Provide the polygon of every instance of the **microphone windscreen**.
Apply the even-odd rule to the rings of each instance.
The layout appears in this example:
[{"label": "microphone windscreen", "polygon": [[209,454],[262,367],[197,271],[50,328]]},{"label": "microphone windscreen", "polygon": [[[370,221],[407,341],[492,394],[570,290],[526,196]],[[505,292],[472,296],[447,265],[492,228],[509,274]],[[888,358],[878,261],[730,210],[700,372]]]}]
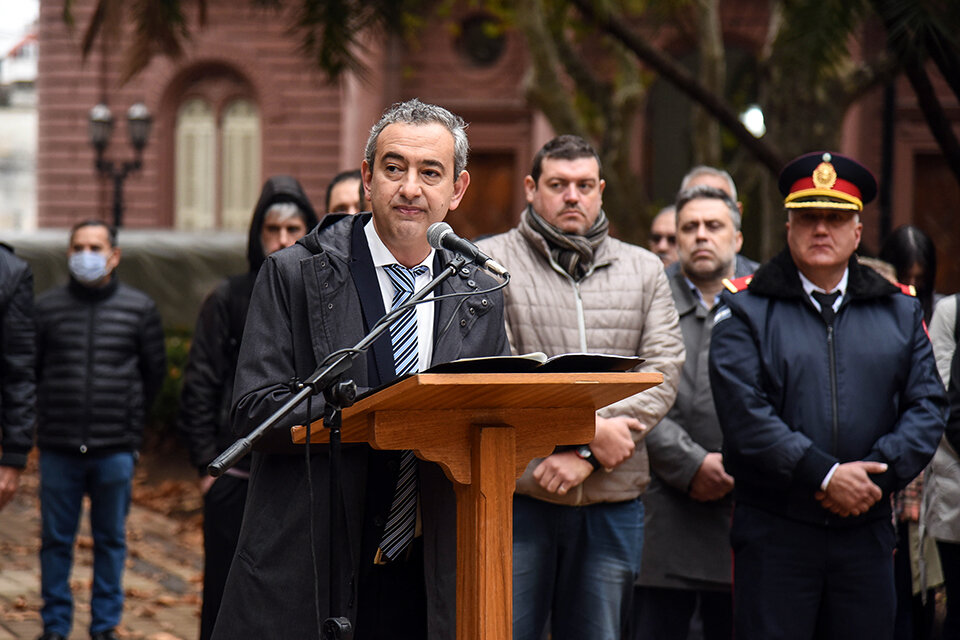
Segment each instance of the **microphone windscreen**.
[{"label": "microphone windscreen", "polygon": [[442,248],[441,241],[442,237],[448,233],[452,233],[452,227],[447,223],[442,221],[431,224],[427,231],[427,239],[430,246],[436,249]]}]

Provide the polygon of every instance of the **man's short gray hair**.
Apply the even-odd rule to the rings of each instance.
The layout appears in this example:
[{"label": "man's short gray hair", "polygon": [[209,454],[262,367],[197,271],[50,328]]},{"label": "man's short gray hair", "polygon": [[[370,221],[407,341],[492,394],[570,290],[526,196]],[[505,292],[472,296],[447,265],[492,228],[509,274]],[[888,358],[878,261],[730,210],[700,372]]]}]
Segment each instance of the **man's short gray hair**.
[{"label": "man's short gray hair", "polygon": [[683,178],[681,182],[680,189],[682,191],[688,188],[693,179],[701,175],[711,175],[726,181],[730,190],[729,194],[735,202],[737,199],[737,188],[731,176],[727,171],[706,165],[698,165],[689,171]]},{"label": "man's short gray hair", "polygon": [[405,102],[393,104],[371,129],[365,149],[365,159],[370,169],[374,167],[377,144],[380,133],[390,124],[399,123],[422,125],[434,123],[441,124],[450,132],[454,140],[454,179],[457,180],[466,167],[469,153],[469,144],[466,133],[467,123],[460,117],[442,107],[422,102],[415,98]]},{"label": "man's short gray hair", "polygon": [[676,212],[679,228],[679,216],[683,208],[689,203],[694,200],[703,199],[711,199],[720,200],[727,207],[729,215],[734,226],[738,232],[741,228],[741,215],[736,202],[723,190],[707,185],[699,185],[679,191],[675,205]]}]

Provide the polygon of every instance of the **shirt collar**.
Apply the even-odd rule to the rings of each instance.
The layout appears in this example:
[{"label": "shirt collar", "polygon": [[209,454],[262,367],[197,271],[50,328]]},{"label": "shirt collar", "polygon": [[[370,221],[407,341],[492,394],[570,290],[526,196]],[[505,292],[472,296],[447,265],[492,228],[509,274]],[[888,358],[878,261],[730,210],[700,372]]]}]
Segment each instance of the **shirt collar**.
[{"label": "shirt collar", "polygon": [[684,280],[697,301],[708,310],[712,309],[716,305],[720,302],[722,290],[716,294],[711,304],[707,304],[698,288],[684,275]]},{"label": "shirt collar", "polygon": [[[382,267],[391,264],[399,264],[399,262],[383,242],[377,233],[373,221],[373,217],[364,225],[364,230],[373,263],[375,267]],[[423,265],[429,269],[428,275],[432,278],[432,267],[436,250],[431,248],[430,252],[422,262],[415,266]]]},{"label": "shirt collar", "polygon": [[797,271],[800,278],[801,284],[805,292],[819,309],[819,305],[813,297],[812,292],[817,291],[825,293],[831,293],[835,291],[841,292],[834,304],[834,309],[836,310],[844,296],[847,288],[849,272],[849,267],[845,268],[842,278],[834,288],[830,291],[826,291],[809,280],[801,271]]}]

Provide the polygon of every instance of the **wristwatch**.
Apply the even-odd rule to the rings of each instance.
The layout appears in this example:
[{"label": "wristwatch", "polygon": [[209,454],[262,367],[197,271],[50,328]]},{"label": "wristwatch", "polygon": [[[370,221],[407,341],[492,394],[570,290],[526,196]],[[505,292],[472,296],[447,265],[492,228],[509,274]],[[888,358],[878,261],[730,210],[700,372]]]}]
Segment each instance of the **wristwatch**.
[{"label": "wristwatch", "polygon": [[604,467],[597,459],[588,445],[582,445],[577,447],[575,451],[580,458],[590,463],[595,471]]}]

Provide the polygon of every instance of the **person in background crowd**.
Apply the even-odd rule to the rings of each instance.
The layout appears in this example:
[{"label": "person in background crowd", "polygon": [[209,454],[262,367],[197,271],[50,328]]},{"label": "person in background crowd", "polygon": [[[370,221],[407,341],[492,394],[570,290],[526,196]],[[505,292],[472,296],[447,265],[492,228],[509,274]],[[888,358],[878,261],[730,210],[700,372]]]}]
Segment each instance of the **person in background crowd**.
[{"label": "person in background crowd", "polygon": [[369,209],[364,193],[360,170],[348,170],[339,173],[331,181],[327,188],[325,204],[327,212],[339,212],[351,214],[355,214]]},{"label": "person in background crowd", "polygon": [[930,237],[919,228],[911,225],[906,225],[896,228],[885,241],[879,253],[878,258],[892,265],[896,270],[898,281],[903,284],[913,286],[924,310],[924,318],[928,325],[932,317],[935,295],[934,291],[937,267],[935,246]]},{"label": "person in background crowd", "polygon": [[597,411],[597,434],[591,442],[531,462],[517,484],[514,505],[514,639],[539,640],[550,617],[552,640],[578,639],[618,640],[629,620],[634,582],[639,570],[643,531],[643,506],[640,497],[649,481],[647,457],[642,441],[648,429],[660,421],[675,400],[684,351],[675,308],[661,262],[647,250],[611,238],[602,205],[603,181],[599,157],[593,147],[579,136],[561,135],[546,143],[536,154],[524,183],[528,204],[516,229],[480,241],[479,246],[494,259],[511,267],[512,279],[505,291],[507,329],[513,353],[541,351],[551,356],[572,352],[596,352],[645,358],[642,370],[662,372],[663,384]]},{"label": "person in background crowd", "polygon": [[711,394],[707,363],[712,322],[726,281],[751,275],[759,265],[737,254],[742,245],[741,214],[736,202],[724,191],[706,184],[681,190],[676,202],[678,269],[669,279],[683,334],[686,354],[677,400],[669,412],[646,439],[652,474],[651,483],[645,495],[645,533],[634,639],[641,640],[686,640],[693,614],[698,609],[705,639],[730,639],[732,630],[731,573],[729,537],[734,479],[723,470],[722,436]]},{"label": "person in background crowd", "polygon": [[[905,488],[893,496],[897,528],[897,551],[895,565],[898,601],[895,637],[899,640],[925,640],[932,637],[935,613],[934,588],[941,583],[939,558],[933,539],[925,539],[921,548],[919,529],[921,498],[925,479],[922,472]],[[905,225],[894,230],[882,245],[878,258],[893,266],[898,282],[913,287],[924,311],[924,320],[929,324],[933,311],[936,270],[936,250],[929,236],[915,226]]]},{"label": "person in background crowd", "polygon": [[29,452],[32,447],[36,420],[35,338],[33,278],[29,264],[15,256],[10,246],[0,243],[0,373],[0,456],[0,511],[8,504],[19,487],[21,474],[26,465]]},{"label": "person in background crowd", "polygon": [[36,305],[37,333],[38,447],[40,451],[41,573],[43,640],[64,640],[71,633],[73,606],[70,582],[74,545],[85,493],[89,498],[94,552],[90,632],[91,640],[116,640],[114,631],[122,616],[124,597],[122,582],[126,552],[126,520],[130,504],[134,467],[142,441],[146,413],[166,374],[165,342],[160,316],[153,301],[147,295],[122,283],[114,272],[122,259],[114,229],[100,220],[86,220],[71,229],[68,252],[70,283],[39,295]]},{"label": "person in background crowd", "polygon": [[896,540],[889,496],[917,476],[932,457],[946,421],[947,404],[918,301],[854,259],[862,231],[859,212],[876,194],[876,183],[870,172],[856,161],[834,153],[816,152],[792,160],[781,173],[779,185],[788,214],[787,249],[760,268],[748,284],[741,280],[736,293],[725,292],[713,326],[709,363],[712,392],[724,437],[724,465],[735,480],[731,542],[734,554],[734,633],[738,640],[766,639],[893,638],[896,603],[893,555]]},{"label": "person in background crowd", "polygon": [[234,441],[230,427],[230,409],[238,355],[251,294],[261,266],[266,256],[292,245],[317,224],[318,218],[298,181],[291,176],[279,175],[269,178],[264,184],[250,224],[247,254],[249,270],[224,281],[208,296],[201,307],[183,376],[178,430],[187,447],[191,461],[201,474],[200,491],[203,496],[204,564],[203,597],[201,611],[200,640],[207,640],[211,637],[228,572],[237,544],[249,477],[249,462],[246,458],[217,479],[207,474],[207,466]]},{"label": "person in background crowd", "polygon": [[960,441],[960,387],[953,377],[960,366],[957,345],[960,338],[960,315],[958,309],[960,294],[954,294],[941,300],[936,306],[930,328],[930,334],[940,374],[949,392],[951,411],[946,433],[925,473],[923,522],[931,538],[935,539],[942,569],[946,594],[946,613],[943,623],[941,640],[960,640],[960,588],[960,457],[958,453]]},{"label": "person in background crowd", "polygon": [[[291,442],[289,426],[317,421],[324,413],[324,396],[313,396],[258,441],[251,459],[251,477],[237,552],[232,563],[213,636],[215,640],[246,638],[317,638],[330,611],[330,588],[338,589],[343,611],[333,612],[354,622],[354,640],[452,638],[456,636],[456,507],[453,487],[437,464],[417,460],[412,451],[377,451],[364,444],[343,446],[341,499],[330,505],[328,448],[317,444],[306,450]],[[371,214],[331,214],[292,247],[267,257],[253,291],[238,362],[232,415],[235,435],[247,435],[298,392],[290,380],[305,380],[329,354],[355,346],[388,310],[404,302],[454,257],[450,251],[431,249],[425,231],[459,206],[468,187],[466,123],[448,110],[414,99],[393,105],[370,131],[362,167],[364,187],[372,204]],[[509,347],[503,321],[503,300],[492,279],[474,266],[466,266],[436,289],[437,299],[399,316],[363,357],[355,359],[346,375],[363,390],[376,388],[410,372],[453,359],[507,354]],[[338,538],[344,572],[331,583],[329,525],[332,508],[342,509],[346,529]]]},{"label": "person in background crowd", "polygon": [[649,249],[660,258],[665,268],[677,262],[675,207],[671,205],[662,209],[652,220],[648,240]]},{"label": "person in background crowd", "polygon": [[736,202],[738,210],[742,213],[742,203],[737,200],[738,197],[736,185],[730,174],[725,170],[705,165],[698,165],[693,168],[682,178],[680,188],[681,191],[697,186],[702,185],[710,186],[718,189],[726,193],[732,200]]}]

